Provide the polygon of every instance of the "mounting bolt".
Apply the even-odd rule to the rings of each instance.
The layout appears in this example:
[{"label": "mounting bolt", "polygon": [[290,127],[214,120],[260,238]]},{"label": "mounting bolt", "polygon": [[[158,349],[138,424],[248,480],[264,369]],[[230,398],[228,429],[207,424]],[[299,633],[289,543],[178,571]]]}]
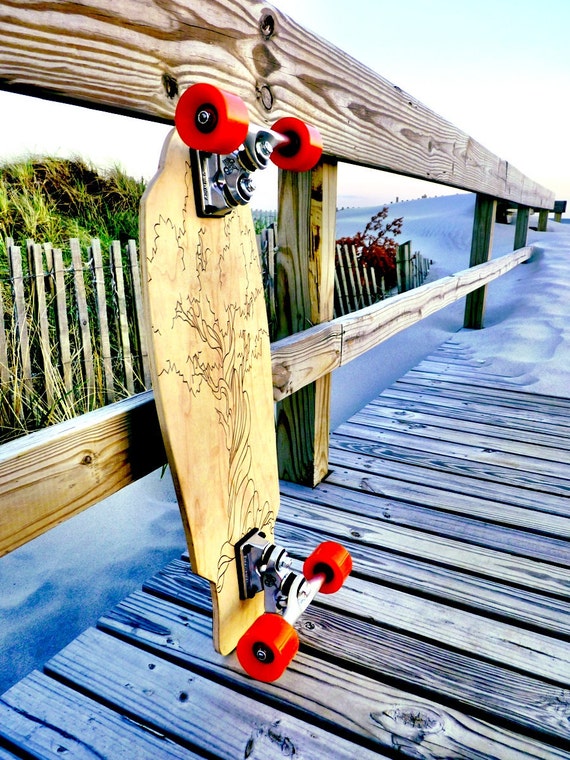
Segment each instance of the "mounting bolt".
[{"label": "mounting bolt", "polygon": [[254,655],[259,662],[266,664],[270,664],[274,659],[274,654],[264,643],[259,642],[254,645],[253,650]]},{"label": "mounting bolt", "polygon": [[263,106],[266,111],[271,111],[273,107],[274,101],[273,95],[269,86],[265,84],[258,88],[258,96]]},{"label": "mounting bolt", "polygon": [[267,12],[262,15],[260,20],[259,27],[262,36],[265,40],[269,40],[275,32],[276,24],[273,14]]}]

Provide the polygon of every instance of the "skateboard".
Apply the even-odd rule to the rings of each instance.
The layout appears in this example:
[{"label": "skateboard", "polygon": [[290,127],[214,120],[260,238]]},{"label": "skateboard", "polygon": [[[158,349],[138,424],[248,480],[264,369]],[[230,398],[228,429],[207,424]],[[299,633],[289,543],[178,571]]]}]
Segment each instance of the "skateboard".
[{"label": "skateboard", "polygon": [[308,171],[318,162],[323,148],[318,130],[295,118],[282,118],[270,129],[250,125],[246,104],[237,96],[201,82],[184,91],[176,109],[175,126],[165,141],[157,172],[141,200],[141,259],[144,297],[151,345],[151,371],[158,414],[187,539],[192,570],[210,582],[213,606],[213,640],[216,650],[225,655],[237,648],[238,659],[249,675],[269,682],[279,677],[299,648],[294,622],[318,591],[331,592],[339,588],[352,567],[349,553],[335,542],[324,542],[305,563],[303,575],[294,571],[286,551],[274,544],[274,528],[279,506],[279,498],[270,343],[260,263],[249,201],[254,190],[253,171],[265,168],[270,160],[285,170]]}]

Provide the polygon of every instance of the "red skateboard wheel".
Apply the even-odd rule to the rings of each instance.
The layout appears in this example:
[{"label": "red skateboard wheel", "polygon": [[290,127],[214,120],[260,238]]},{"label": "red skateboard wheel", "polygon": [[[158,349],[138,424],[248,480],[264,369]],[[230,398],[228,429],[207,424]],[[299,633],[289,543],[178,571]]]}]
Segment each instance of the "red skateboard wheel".
[{"label": "red skateboard wheel", "polygon": [[237,651],[238,660],[243,668],[251,677],[263,682],[272,682],[278,679],[284,672],[299,649],[299,640],[295,629],[280,615],[273,613],[266,613],[255,621],[238,642]]},{"label": "red skateboard wheel", "polygon": [[339,590],[352,570],[352,559],[348,551],[339,543],[328,541],[320,544],[305,561],[303,568],[303,574],[309,580],[321,574],[326,577],[320,589],[321,593],[330,594]]},{"label": "red skateboard wheel", "polygon": [[271,159],[279,168],[288,170],[301,172],[310,170],[316,165],[322,155],[323,145],[321,136],[317,128],[307,124],[303,121],[294,117],[286,117],[279,120],[273,125],[272,130],[287,137],[289,142],[275,147],[271,155]]},{"label": "red skateboard wheel", "polygon": [[201,151],[222,154],[232,153],[243,143],[247,135],[249,123],[247,108],[243,100],[238,96],[227,92],[207,83],[199,83],[192,86],[183,93],[178,102],[175,114],[175,126],[183,142],[190,147]]}]

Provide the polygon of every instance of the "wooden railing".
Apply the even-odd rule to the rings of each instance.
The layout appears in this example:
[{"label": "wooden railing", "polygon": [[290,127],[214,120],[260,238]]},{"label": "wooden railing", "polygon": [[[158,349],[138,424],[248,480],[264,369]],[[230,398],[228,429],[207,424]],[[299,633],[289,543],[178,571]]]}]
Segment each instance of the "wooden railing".
[{"label": "wooden railing", "polygon": [[[227,0],[223,3],[186,2],[134,3],[130,0],[89,0],[74,6],[6,0],[0,7],[0,86],[12,90],[170,122],[179,94],[194,82],[205,80],[239,93],[248,105],[253,122],[271,125],[279,116],[294,115],[316,124],[323,135],[326,155],[317,169],[305,174],[280,173],[278,221],[279,263],[288,276],[274,278],[290,289],[277,291],[276,340],[272,348],[274,393],[277,404],[277,436],[282,476],[312,484],[321,479],[328,470],[330,372],[436,310],[467,295],[465,325],[482,327],[487,283],[530,256],[531,250],[525,247],[530,207],[542,211],[542,220],[555,203],[553,195],[398,88],[266,4],[248,0]],[[337,161],[357,163],[472,191],[477,195],[469,269],[333,320]],[[0,447],[0,553],[6,552],[161,464],[164,459],[152,397],[147,393]],[[514,253],[489,262],[497,198],[518,206]]]}]

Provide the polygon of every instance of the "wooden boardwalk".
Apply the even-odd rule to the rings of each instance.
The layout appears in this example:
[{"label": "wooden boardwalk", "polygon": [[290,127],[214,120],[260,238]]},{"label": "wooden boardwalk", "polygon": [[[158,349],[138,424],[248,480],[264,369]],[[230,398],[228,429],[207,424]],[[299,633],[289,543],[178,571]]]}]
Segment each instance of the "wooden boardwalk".
[{"label": "wooden boardwalk", "polygon": [[570,400],[537,395],[516,385],[518,379],[492,375],[458,343],[451,340],[331,435],[331,471],[326,481],[313,490],[283,482],[278,537],[296,558],[303,558],[322,537],[341,539],[353,553],[355,572],[339,594],[319,600],[300,622],[301,651],[286,675],[274,685],[255,684],[241,673],[234,656],[222,658],[211,650],[208,589],[190,573],[186,559],[176,560],[46,664],[44,673],[35,672],[7,692],[0,702],[0,760],[17,757],[82,759],[261,758],[375,758],[570,758]]}]

